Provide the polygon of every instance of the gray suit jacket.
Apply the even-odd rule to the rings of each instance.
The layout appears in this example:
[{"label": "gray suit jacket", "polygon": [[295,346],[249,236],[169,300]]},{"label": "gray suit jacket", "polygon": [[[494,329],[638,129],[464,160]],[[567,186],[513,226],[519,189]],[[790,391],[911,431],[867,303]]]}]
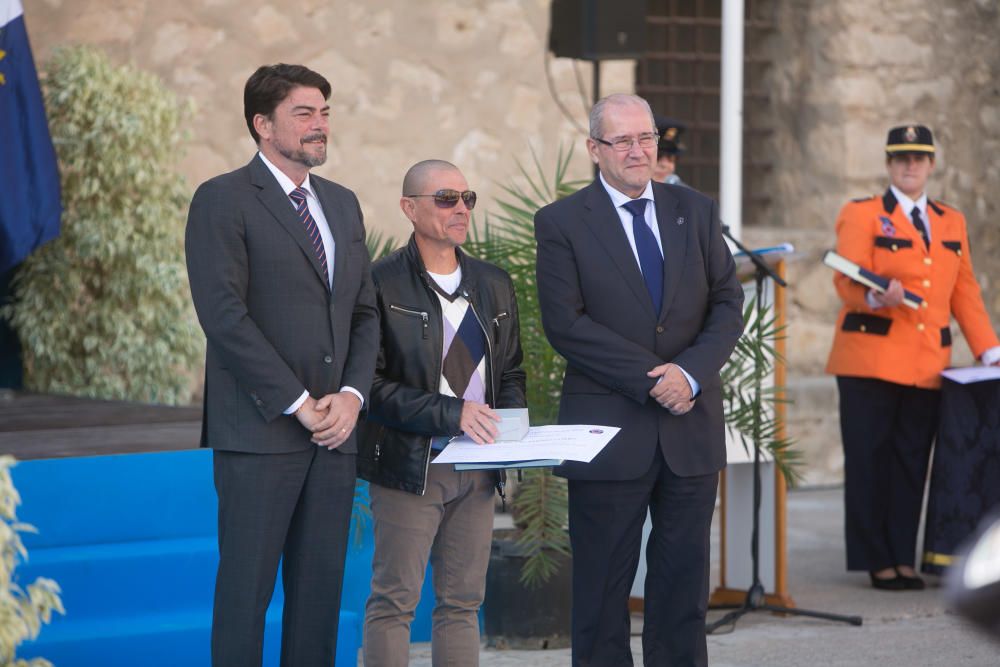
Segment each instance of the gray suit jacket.
[{"label": "gray suit jacket", "polygon": [[[187,267],[194,304],[207,339],[202,445],[217,449],[259,453],[291,452],[311,447],[309,432],[293,417],[282,414],[306,389],[316,399],[345,385],[354,387],[367,398],[374,371],[379,331],[361,211],[355,194],[337,184],[311,174],[310,179],[330,226],[336,244],[332,293],[291,202],[262,161],[256,156],[247,166],[202,183],[191,202],[186,234]],[[357,452],[354,435],[338,451]]]},{"label": "gray suit jacket", "polygon": [[[653,183],[653,189],[664,256],[663,304],[660,313],[656,312],[612,201],[598,180],[576,193],[539,210],[534,220],[537,245],[537,283],[544,330],[554,348],[567,359],[560,408],[560,423],[618,426],[622,430],[590,464],[569,462],[558,471],[571,479],[627,480],[636,478],[648,471],[658,443],[671,470],[679,476],[707,475],[725,466],[724,428],[719,371],[730,355],[742,331],[742,289],[737,280],[733,258],[724,241],[715,203],[691,188]],[[701,392],[692,411],[674,417],[647,395],[654,383],[645,373],[665,361],[678,364],[700,384]]]}]

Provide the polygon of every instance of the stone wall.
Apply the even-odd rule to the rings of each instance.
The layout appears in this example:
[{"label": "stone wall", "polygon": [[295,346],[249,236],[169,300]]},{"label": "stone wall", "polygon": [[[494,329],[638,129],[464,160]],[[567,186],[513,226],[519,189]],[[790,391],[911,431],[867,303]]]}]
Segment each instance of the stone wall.
[{"label": "stone wall", "polygon": [[[582,145],[586,120],[571,60],[551,60],[553,86],[574,117],[571,123],[558,109],[545,82],[549,0],[447,0],[346,2],[342,0],[303,0],[294,6],[262,0],[28,0],[24,11],[36,59],[43,62],[57,46],[82,43],[98,46],[119,63],[128,62],[159,75],[173,91],[196,102],[189,129],[193,138],[180,166],[193,190],[202,180],[245,164],[254,152],[242,115],[242,89],[247,78],[260,63],[301,62],[325,75],[332,83],[330,159],[315,172],[348,185],[358,193],[369,227],[404,239],[411,227],[397,207],[402,176],[414,161],[434,157],[454,161],[481,196],[481,210],[490,210],[499,186],[517,176],[516,160],[530,161],[533,149],[550,172],[560,146],[576,145],[571,177],[587,177],[590,172]],[[634,85],[631,62],[615,62],[602,67],[603,92],[630,91]],[[583,82],[590,82],[589,66],[579,66]]]},{"label": "stone wall", "polygon": [[[769,176],[776,223],[775,228],[744,227],[744,234],[751,242],[793,241],[801,254],[787,266],[792,288],[789,294],[789,385],[795,404],[790,407],[789,428],[808,456],[806,482],[827,483],[840,480],[842,466],[834,380],[822,374],[839,305],[829,271],[819,263],[822,251],[835,245],[834,222],[840,207],[850,199],[882,192],[887,185],[883,148],[888,127],[905,123],[924,123],[933,129],[938,149],[936,169],[928,193],[961,209],[968,219],[974,265],[996,328],[1000,326],[1000,111],[1000,4],[994,0],[927,2],[920,0],[842,0],[836,3],[807,0],[764,0],[762,8],[778,26],[764,42],[746,45],[774,62],[769,75],[771,95],[769,112],[773,118],[775,167]],[[971,352],[958,334],[952,360],[958,365],[972,363]]]}]

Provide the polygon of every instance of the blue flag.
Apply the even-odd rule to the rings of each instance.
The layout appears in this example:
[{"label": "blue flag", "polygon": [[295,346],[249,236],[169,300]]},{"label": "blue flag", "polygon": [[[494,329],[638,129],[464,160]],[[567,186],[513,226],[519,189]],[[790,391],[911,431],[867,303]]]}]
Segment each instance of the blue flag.
[{"label": "blue flag", "polygon": [[0,0],[0,274],[5,273],[26,258],[34,249],[58,235],[61,212],[60,187],[56,156],[50,136],[40,88],[26,29],[20,0]]}]

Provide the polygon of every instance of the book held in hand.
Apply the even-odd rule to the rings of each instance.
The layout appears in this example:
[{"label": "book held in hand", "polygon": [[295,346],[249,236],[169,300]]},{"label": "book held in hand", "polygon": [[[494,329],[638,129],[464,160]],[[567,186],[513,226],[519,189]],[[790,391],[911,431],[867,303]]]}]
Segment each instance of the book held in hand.
[{"label": "book held in hand", "polygon": [[[824,264],[857,282],[881,293],[885,293],[889,289],[890,279],[867,270],[854,263],[833,251],[827,251],[824,255],[823,260]],[[903,303],[913,309],[919,309],[923,301],[922,297],[904,289]]]}]

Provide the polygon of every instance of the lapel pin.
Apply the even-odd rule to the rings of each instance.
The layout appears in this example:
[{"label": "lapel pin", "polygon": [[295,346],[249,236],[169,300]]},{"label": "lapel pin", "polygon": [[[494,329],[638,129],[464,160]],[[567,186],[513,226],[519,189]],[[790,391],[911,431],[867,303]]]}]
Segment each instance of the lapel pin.
[{"label": "lapel pin", "polygon": [[685,222],[685,218],[683,217],[678,217],[676,221],[676,224],[679,225],[683,225]]}]

